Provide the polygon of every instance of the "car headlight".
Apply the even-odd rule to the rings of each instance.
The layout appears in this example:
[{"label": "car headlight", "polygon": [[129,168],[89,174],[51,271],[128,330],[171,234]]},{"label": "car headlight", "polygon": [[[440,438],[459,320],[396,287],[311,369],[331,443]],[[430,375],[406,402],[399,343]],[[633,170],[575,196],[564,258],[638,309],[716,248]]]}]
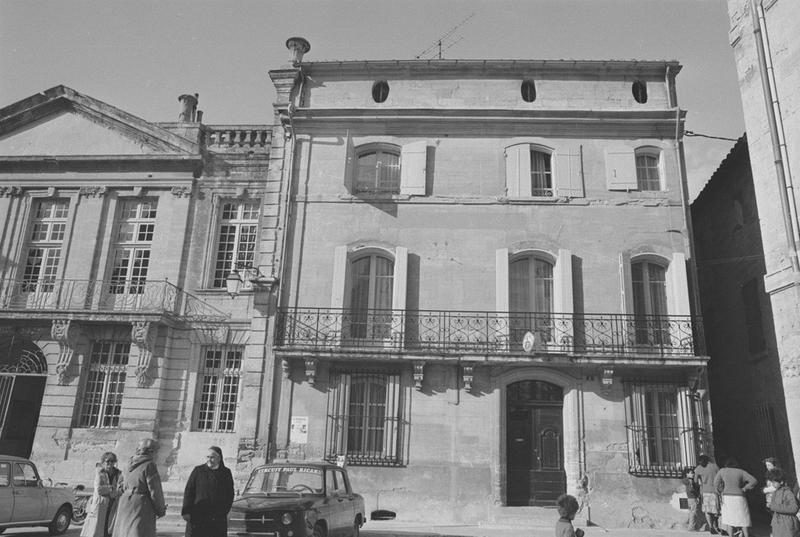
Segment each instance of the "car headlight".
[{"label": "car headlight", "polygon": [[293,519],[292,514],[288,512],[282,514],[281,520],[284,525],[288,525],[292,523]]}]

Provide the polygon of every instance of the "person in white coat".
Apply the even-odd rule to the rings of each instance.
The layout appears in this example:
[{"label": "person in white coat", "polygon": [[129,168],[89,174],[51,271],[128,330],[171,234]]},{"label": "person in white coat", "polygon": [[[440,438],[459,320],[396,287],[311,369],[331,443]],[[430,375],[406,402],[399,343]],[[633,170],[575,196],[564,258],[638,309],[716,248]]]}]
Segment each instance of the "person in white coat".
[{"label": "person in white coat", "polygon": [[89,503],[87,517],[81,532],[81,537],[110,537],[114,525],[117,503],[117,499],[121,493],[121,471],[116,468],[117,458],[113,452],[107,452],[102,455],[100,462],[96,468],[93,487],[93,493]]}]

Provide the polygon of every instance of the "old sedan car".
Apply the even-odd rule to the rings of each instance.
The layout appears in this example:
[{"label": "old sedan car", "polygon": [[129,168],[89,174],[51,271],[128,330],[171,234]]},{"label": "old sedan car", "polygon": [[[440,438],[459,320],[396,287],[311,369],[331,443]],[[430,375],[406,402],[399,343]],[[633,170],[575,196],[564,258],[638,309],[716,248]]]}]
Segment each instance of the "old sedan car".
[{"label": "old sedan car", "polygon": [[229,514],[228,537],[255,535],[262,537],[319,537],[358,536],[365,521],[363,497],[352,491],[347,471],[343,468],[326,462],[286,462],[268,464],[254,469],[240,498],[235,501]]},{"label": "old sedan car", "polygon": [[61,535],[69,528],[72,512],[72,504],[74,497],[71,490],[44,486],[36,467],[30,460],[13,456],[0,455],[0,534],[8,528],[31,526],[46,526],[51,535]]}]

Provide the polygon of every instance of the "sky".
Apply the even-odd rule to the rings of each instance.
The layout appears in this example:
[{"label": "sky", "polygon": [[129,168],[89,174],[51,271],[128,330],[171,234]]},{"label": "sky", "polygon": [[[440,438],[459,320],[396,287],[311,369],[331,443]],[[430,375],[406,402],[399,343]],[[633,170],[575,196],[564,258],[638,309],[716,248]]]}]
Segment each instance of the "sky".
[{"label": "sky", "polygon": [[[312,47],[305,60],[413,59],[458,25],[445,43],[451,45],[442,55],[448,59],[603,59],[678,60],[684,66],[677,79],[678,105],[687,111],[686,128],[696,133],[735,139],[745,132],[733,53],[728,41],[728,18],[725,0],[228,0],[134,0],[0,0],[0,108],[61,83],[149,121],[175,121],[179,111],[178,94],[197,93],[206,124],[270,124],[275,93],[267,71],[287,64],[286,38],[297,35],[308,39]],[[685,139],[689,197],[694,198],[734,144],[730,141],[691,137]]]}]

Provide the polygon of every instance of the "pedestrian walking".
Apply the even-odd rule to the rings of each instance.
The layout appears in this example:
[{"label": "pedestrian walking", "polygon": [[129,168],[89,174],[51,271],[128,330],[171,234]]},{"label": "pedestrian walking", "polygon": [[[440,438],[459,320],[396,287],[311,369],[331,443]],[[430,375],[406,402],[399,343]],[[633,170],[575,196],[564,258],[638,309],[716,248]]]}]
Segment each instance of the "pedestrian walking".
[{"label": "pedestrian walking", "polygon": [[800,520],[796,517],[800,508],[800,504],[795,494],[786,484],[783,471],[779,468],[774,467],[766,472],[767,483],[773,490],[768,507],[772,512],[771,526],[772,530],[772,537],[800,537]]},{"label": "pedestrian walking", "polygon": [[574,529],[572,522],[579,509],[579,505],[575,497],[567,494],[562,494],[556,501],[558,513],[560,517],[555,526],[555,537],[583,537],[584,533],[582,529]]},{"label": "pedestrian walking", "polygon": [[146,439],[139,442],[135,454],[130,460],[123,474],[123,491],[118,500],[118,506],[113,533],[114,537],[154,537],[156,533],[156,519],[164,516],[166,512],[161,482],[156,465],[153,459],[157,446],[156,440]]},{"label": "pedestrian walking", "polygon": [[110,537],[112,532],[117,508],[117,499],[120,494],[120,481],[121,471],[116,468],[117,458],[113,452],[104,452],[96,468],[93,485],[93,493],[87,508],[87,516],[81,532],[81,537]]},{"label": "pedestrian walking", "polygon": [[683,475],[682,482],[684,486],[688,506],[687,527],[688,531],[696,531],[702,527],[702,517],[700,505],[700,486],[695,480],[694,468],[690,467],[686,467],[683,471]]},{"label": "pedestrian walking", "polygon": [[227,516],[234,498],[234,487],[231,471],[224,465],[221,448],[212,445],[208,450],[206,458],[207,463],[195,467],[192,471],[187,482],[185,489],[181,514],[186,523],[185,537],[227,537]]},{"label": "pedestrian walking", "polygon": [[745,496],[746,492],[756,487],[758,481],[753,476],[738,467],[738,462],[734,457],[729,457],[726,462],[725,467],[719,470],[714,481],[714,485],[722,494],[720,523],[729,527],[728,531],[729,535],[734,535],[734,528],[741,528],[743,537],[749,537],[749,528],[751,524],[751,517]]},{"label": "pedestrian walking", "polygon": [[701,509],[705,516],[709,531],[712,535],[719,533],[719,529],[718,520],[720,512],[720,504],[719,495],[714,483],[715,477],[720,469],[708,455],[703,454],[698,457],[698,465],[695,469],[695,481],[700,485],[701,499]]}]

